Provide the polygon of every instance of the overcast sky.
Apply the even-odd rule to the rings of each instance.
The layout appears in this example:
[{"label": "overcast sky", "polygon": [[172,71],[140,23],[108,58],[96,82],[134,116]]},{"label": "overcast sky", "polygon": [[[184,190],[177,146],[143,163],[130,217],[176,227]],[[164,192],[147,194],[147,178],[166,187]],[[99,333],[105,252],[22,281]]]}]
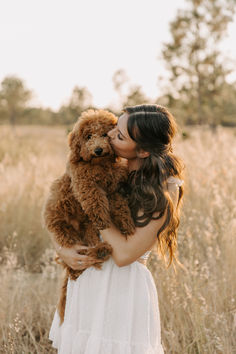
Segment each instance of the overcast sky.
[{"label": "overcast sky", "polygon": [[[103,107],[118,101],[118,97],[114,91],[112,81],[112,76],[117,69],[125,69],[131,84],[139,84],[147,96],[154,99],[160,94],[158,87],[158,77],[165,74],[164,64],[158,59],[162,47],[162,43],[170,39],[169,28],[169,23],[175,16],[177,9],[186,7],[186,0],[6,0],[0,2],[0,82],[7,75],[16,75],[24,80],[28,88],[33,90],[35,94],[33,104],[58,109],[62,103],[66,103],[70,96],[75,85],[86,86],[93,96],[93,103],[98,107]],[[223,44],[225,52],[236,58],[236,51],[234,43],[236,26],[234,22],[229,29],[229,37]]]}]

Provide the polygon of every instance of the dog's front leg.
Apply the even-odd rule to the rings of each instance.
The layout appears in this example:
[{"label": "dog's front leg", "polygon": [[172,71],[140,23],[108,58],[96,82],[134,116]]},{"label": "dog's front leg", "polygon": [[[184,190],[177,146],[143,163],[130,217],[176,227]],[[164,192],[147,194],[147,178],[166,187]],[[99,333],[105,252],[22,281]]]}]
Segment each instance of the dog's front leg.
[{"label": "dog's front leg", "polygon": [[112,253],[112,247],[108,242],[104,241],[105,242],[100,242],[96,245],[92,247],[89,247],[88,250],[84,251],[85,252],[81,251],[80,254],[84,254],[94,259],[94,263],[91,265],[98,269],[101,269],[102,265],[105,261],[109,259]]},{"label": "dog's front leg", "polygon": [[[47,228],[54,236],[56,241],[62,246],[68,247],[72,246],[80,240],[79,235],[80,223],[80,219],[76,220],[77,222],[77,229],[74,228],[73,224],[68,217],[69,211],[67,203],[58,202],[49,199],[45,206],[44,213],[44,218],[45,224]],[[68,203],[69,205],[69,200]]]},{"label": "dog's front leg", "polygon": [[135,227],[127,201],[122,195],[117,192],[115,192],[109,196],[110,211],[111,215],[112,221],[117,228],[125,235],[131,235],[135,232]]},{"label": "dog's front leg", "polygon": [[77,179],[77,181],[73,180],[73,190],[75,198],[78,200],[81,206],[85,213],[97,229],[101,230],[109,227],[111,223],[110,214],[109,203],[107,197],[106,192],[97,185],[94,181],[90,180],[81,180]]}]

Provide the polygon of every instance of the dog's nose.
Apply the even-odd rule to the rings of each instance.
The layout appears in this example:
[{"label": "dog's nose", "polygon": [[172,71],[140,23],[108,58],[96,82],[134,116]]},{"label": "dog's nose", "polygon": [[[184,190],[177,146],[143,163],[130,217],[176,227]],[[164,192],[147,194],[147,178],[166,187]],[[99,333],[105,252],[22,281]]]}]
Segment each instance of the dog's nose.
[{"label": "dog's nose", "polygon": [[94,151],[96,155],[100,156],[103,151],[103,149],[99,147],[94,150]]}]

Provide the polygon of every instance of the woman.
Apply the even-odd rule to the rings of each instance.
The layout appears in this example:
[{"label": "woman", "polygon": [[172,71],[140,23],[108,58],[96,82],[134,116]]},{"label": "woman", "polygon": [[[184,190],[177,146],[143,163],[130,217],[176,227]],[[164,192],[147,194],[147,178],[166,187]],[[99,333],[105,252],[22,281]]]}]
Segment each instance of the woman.
[{"label": "woman", "polygon": [[169,265],[177,259],[175,253],[177,244],[176,239],[176,231],[179,224],[178,210],[183,193],[182,180],[182,166],[179,159],[173,155],[171,143],[176,131],[176,124],[174,118],[166,108],[156,105],[142,105],[126,108],[120,117],[117,126],[108,134],[112,145],[117,156],[127,159],[129,171],[129,200],[131,212],[136,225],[135,233],[126,240],[119,230],[112,224],[109,229],[100,231],[101,239],[110,243],[113,249],[113,253],[109,260],[103,263],[101,271],[92,266],[95,260],[86,256],[78,254],[79,250],[86,248],[77,245],[72,248],[62,248],[53,240],[55,247],[61,259],[73,269],[86,269],[76,281],[68,280],[67,297],[64,323],[59,327],[59,317],[56,311],[49,336],[59,353],[68,354],[154,354],[163,353],[161,342],[160,320],[156,287],[152,275],[145,265],[152,248],[156,245],[159,252],[164,258],[167,249],[169,253]]}]

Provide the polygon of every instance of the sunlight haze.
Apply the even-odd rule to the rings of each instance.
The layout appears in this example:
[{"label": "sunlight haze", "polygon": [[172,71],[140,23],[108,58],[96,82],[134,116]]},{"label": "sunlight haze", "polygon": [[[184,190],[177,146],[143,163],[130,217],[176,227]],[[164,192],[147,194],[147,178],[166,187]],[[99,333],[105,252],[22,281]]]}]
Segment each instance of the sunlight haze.
[{"label": "sunlight haze", "polygon": [[[116,70],[121,69],[125,70],[130,80],[130,84],[137,84],[141,86],[144,93],[149,97],[155,99],[160,93],[158,89],[158,77],[165,74],[164,64],[158,58],[161,52],[163,42],[170,40],[169,23],[175,16],[177,9],[186,7],[186,0],[167,0],[163,1],[151,0],[142,1],[126,0],[115,1],[103,0],[98,1],[92,0],[59,0],[42,1],[22,0],[9,0],[1,3],[0,20],[0,43],[1,47],[0,66],[0,78],[1,82],[6,75],[16,75],[25,81],[27,87],[35,92],[32,104],[57,109],[60,105],[67,102],[75,85],[82,87],[86,86],[93,96],[93,104],[98,107],[103,107],[117,103],[118,97],[113,88],[112,77]],[[230,35],[225,44],[227,50],[231,53],[230,47],[235,29],[235,23],[230,28]]]}]

